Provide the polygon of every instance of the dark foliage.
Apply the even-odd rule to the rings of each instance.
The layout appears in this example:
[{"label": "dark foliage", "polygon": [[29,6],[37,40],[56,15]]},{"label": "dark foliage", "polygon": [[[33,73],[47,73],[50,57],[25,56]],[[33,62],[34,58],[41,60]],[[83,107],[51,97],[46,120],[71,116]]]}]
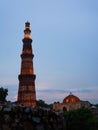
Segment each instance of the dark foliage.
[{"label": "dark foliage", "polygon": [[8,94],[8,89],[4,89],[2,86],[0,89],[0,101],[6,101],[6,97]]},{"label": "dark foliage", "polygon": [[85,108],[79,108],[81,109],[74,110],[64,113],[64,115],[67,125],[67,130],[98,130],[98,118],[94,117],[89,109]]},{"label": "dark foliage", "polygon": [[52,108],[52,104],[50,104],[44,103],[46,102],[41,99],[40,99],[36,101],[37,106],[40,107]]}]

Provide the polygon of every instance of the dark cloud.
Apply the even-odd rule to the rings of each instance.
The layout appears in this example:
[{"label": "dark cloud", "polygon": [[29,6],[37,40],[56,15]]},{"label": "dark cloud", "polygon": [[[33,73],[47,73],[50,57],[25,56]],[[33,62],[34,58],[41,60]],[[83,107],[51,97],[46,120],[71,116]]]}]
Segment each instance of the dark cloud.
[{"label": "dark cloud", "polygon": [[89,88],[87,89],[71,89],[67,90],[59,89],[46,89],[36,90],[39,92],[45,93],[43,92],[47,93],[51,93],[49,92],[54,93],[67,93],[67,94],[71,92],[75,93],[79,92],[77,93],[91,93],[97,90]]},{"label": "dark cloud", "polygon": [[[97,95],[98,91],[98,88],[96,87],[88,87],[90,88],[85,88],[81,89],[69,88],[68,90],[68,88],[64,90],[65,89],[37,89],[36,92],[37,99],[42,99],[48,103],[55,102],[55,101],[59,101],[63,102],[62,101],[66,96],[70,94],[71,91],[72,93],[73,94],[77,96],[82,100],[87,100],[93,103],[98,103],[98,93]],[[3,87],[8,89],[8,93],[7,100],[14,101],[18,100],[17,99],[18,87],[17,85],[7,85],[9,86],[5,86]]]}]

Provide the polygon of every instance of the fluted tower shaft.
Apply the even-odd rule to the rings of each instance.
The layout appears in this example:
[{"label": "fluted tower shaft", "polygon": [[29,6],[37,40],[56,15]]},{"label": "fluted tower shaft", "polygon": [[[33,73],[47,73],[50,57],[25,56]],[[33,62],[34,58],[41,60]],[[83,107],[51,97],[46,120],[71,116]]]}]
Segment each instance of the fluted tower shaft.
[{"label": "fluted tower shaft", "polygon": [[30,27],[30,23],[28,22],[25,23],[24,37],[22,41],[23,41],[23,47],[21,57],[21,69],[19,77],[18,75],[19,82],[18,97],[18,102],[19,104],[23,104],[25,106],[31,106],[35,107],[36,105],[36,98],[35,83],[36,75],[34,74],[33,61],[34,55],[32,49],[32,40],[30,35],[31,33]]}]

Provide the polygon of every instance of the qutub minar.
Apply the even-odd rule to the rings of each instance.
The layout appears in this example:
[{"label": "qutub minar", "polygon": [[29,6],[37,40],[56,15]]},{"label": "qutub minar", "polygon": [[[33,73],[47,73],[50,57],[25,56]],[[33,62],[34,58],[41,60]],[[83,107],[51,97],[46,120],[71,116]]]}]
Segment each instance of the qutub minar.
[{"label": "qutub minar", "polygon": [[21,69],[19,77],[18,75],[19,82],[18,97],[18,103],[21,104],[25,106],[30,106],[35,107],[36,105],[36,96],[35,83],[36,75],[34,74],[33,61],[34,56],[32,48],[32,40],[30,35],[31,33],[30,27],[30,23],[28,22],[25,23],[24,37],[22,41],[23,41],[23,48],[21,56]]}]

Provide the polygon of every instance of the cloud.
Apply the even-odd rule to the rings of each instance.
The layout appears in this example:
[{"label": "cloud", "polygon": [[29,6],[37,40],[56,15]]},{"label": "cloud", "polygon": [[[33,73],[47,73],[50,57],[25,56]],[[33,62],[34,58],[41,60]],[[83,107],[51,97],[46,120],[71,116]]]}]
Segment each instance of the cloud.
[{"label": "cloud", "polygon": [[98,87],[91,87],[87,88],[82,88],[84,89],[80,88],[78,89],[74,88],[60,89],[37,89],[37,91],[41,93],[41,92],[50,93],[50,92],[53,93],[67,93],[71,92],[76,93],[90,93],[98,91]]},{"label": "cloud", "polygon": [[[73,88],[58,89],[54,89],[53,87],[53,89],[49,87],[45,89],[45,87],[36,87],[36,96],[37,100],[40,99],[44,100],[47,103],[52,103],[57,101],[62,102],[65,97],[69,95],[70,92],[73,92],[71,93],[77,96],[82,100],[91,102],[92,103],[98,103],[98,87],[96,86],[89,86],[91,87],[82,88],[78,88],[78,89],[74,87],[75,88],[71,87]],[[8,88],[8,93],[7,100],[14,101],[18,100],[17,99],[18,89],[17,85],[9,85],[11,86],[6,86],[3,88]]]},{"label": "cloud", "polygon": [[17,98],[17,95],[15,95],[14,97],[13,95],[13,100],[15,100],[16,102]]},{"label": "cloud", "polygon": [[75,88],[63,90],[64,89],[43,89],[37,90],[37,99],[42,99],[47,102],[49,103],[53,102],[58,101],[62,102],[65,97],[69,95],[70,92],[72,92],[72,93],[80,98],[80,100],[88,101],[92,103],[98,103],[98,93],[97,95],[98,91],[98,87],[88,87],[90,88],[76,89]]},{"label": "cloud", "polygon": [[41,92],[44,93],[68,93],[69,91],[70,90],[65,90],[53,89],[43,89],[39,90],[36,90],[41,93]]}]

